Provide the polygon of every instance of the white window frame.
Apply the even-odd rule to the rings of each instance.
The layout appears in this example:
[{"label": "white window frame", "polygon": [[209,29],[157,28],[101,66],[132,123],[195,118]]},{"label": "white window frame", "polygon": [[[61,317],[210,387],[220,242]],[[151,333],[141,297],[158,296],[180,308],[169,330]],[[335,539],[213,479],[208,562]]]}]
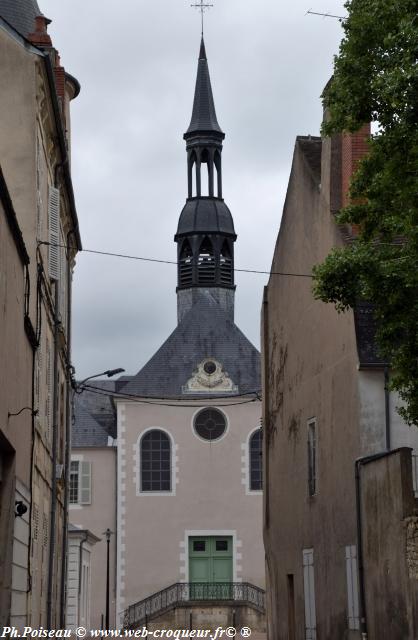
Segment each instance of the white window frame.
[{"label": "white window frame", "polygon": [[[159,426],[155,426],[153,427],[149,427],[142,431],[138,437],[136,444],[133,446],[136,458],[136,467],[134,480],[136,487],[136,494],[138,497],[153,496],[176,496],[176,487],[178,480],[178,462],[177,453],[178,445],[176,444],[172,435],[166,428]],[[149,432],[154,430],[161,431],[168,436],[170,443],[171,481],[171,487],[170,491],[142,491],[142,478],[141,455],[141,443],[144,436]]]},{"label": "white window frame", "polygon": [[314,548],[303,549],[303,567],[304,589],[305,617],[305,640],[317,640],[316,625],[315,583],[314,576]]},{"label": "white window frame", "polygon": [[[91,504],[92,498],[92,468],[91,462],[78,458],[71,458],[71,464],[77,463],[77,470],[76,474],[77,478],[77,501],[70,501],[69,504],[73,507],[78,505],[81,506],[87,506]],[[70,474],[71,476],[71,469]]]},{"label": "white window frame", "polygon": [[348,624],[348,629],[360,630],[359,605],[358,565],[357,560],[357,545],[349,545],[345,547],[347,587],[347,602]]}]

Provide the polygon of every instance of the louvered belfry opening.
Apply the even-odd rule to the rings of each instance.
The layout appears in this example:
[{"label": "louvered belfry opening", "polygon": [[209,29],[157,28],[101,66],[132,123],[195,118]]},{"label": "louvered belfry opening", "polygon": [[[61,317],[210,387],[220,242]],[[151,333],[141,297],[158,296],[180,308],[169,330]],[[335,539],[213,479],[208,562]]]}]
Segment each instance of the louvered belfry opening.
[{"label": "louvered belfry opening", "polygon": [[178,279],[180,287],[188,287],[193,285],[193,253],[190,244],[189,240],[186,239],[183,243],[181,249],[178,263],[179,265],[179,275]]},{"label": "louvered belfry opening", "polygon": [[227,240],[226,239],[223,243],[220,254],[220,285],[233,285],[233,269],[232,252]]},{"label": "louvered belfry opening", "polygon": [[206,236],[200,245],[198,259],[198,285],[210,285],[215,283],[215,260],[214,249],[211,240]]}]

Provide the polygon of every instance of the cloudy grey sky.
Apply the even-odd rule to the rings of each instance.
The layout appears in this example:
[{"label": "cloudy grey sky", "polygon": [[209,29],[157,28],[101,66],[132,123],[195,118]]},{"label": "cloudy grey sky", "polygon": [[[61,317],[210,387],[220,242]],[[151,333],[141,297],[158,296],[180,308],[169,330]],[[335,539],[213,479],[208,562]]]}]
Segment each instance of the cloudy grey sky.
[{"label": "cloudy grey sky", "polygon": [[[83,88],[72,109],[72,158],[73,180],[84,248],[172,260],[176,259],[174,236],[179,215],[186,199],[186,154],[182,135],[188,126],[191,114],[200,38],[200,19],[198,11],[190,7],[192,0],[121,0],[117,3],[106,0],[38,0],[43,13],[53,20],[49,30],[67,71],[78,78]],[[342,0],[262,0],[211,0],[214,6],[205,17],[205,39],[218,120],[226,135],[223,156],[224,197],[232,212],[238,237],[235,256],[237,268],[269,270],[279,225],[292,158],[296,135],[318,135],[321,116],[320,92],[332,73],[332,59],[343,33],[338,20],[304,14],[310,9],[345,15]],[[122,367],[130,374],[136,373],[169,335],[176,325],[176,267],[81,253],[77,260],[74,285],[74,333],[73,358],[79,379],[109,368]],[[237,273],[236,323],[258,348],[261,293],[268,276]]]}]

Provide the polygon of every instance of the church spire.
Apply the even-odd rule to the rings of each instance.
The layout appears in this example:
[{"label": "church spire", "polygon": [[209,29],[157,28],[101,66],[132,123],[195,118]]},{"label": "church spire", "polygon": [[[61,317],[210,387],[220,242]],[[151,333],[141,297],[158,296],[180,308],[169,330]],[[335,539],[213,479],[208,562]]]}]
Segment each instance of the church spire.
[{"label": "church spire", "polygon": [[210,78],[205,46],[203,37],[202,35],[199,57],[193,109],[191,121],[188,129],[184,136],[187,141],[193,135],[199,133],[206,133],[210,132],[218,137],[222,140],[224,135],[218,123],[216,113]]},{"label": "church spire", "polygon": [[234,244],[236,237],[232,216],[223,199],[222,190],[222,143],[225,136],[218,124],[211,84],[204,40],[202,36],[200,50],[192,116],[189,127],[184,136],[186,143],[188,175],[188,198],[181,214],[175,239],[178,245],[178,317],[180,322],[184,315],[199,298],[202,292],[210,290],[211,295],[226,312],[233,318],[234,306]]}]

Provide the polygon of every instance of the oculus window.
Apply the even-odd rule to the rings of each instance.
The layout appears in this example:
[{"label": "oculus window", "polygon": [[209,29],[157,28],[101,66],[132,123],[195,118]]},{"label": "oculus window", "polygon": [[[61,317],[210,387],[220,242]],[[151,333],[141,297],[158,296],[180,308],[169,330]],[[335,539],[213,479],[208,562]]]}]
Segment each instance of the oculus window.
[{"label": "oculus window", "polygon": [[140,449],[141,479],[141,492],[152,492],[171,491],[171,444],[168,435],[162,431],[156,429],[146,433],[141,440]]},{"label": "oculus window", "polygon": [[224,434],[227,427],[226,418],[222,412],[215,408],[207,408],[200,411],[196,416],[194,420],[194,429],[198,436],[205,440],[212,441],[220,439]]}]

